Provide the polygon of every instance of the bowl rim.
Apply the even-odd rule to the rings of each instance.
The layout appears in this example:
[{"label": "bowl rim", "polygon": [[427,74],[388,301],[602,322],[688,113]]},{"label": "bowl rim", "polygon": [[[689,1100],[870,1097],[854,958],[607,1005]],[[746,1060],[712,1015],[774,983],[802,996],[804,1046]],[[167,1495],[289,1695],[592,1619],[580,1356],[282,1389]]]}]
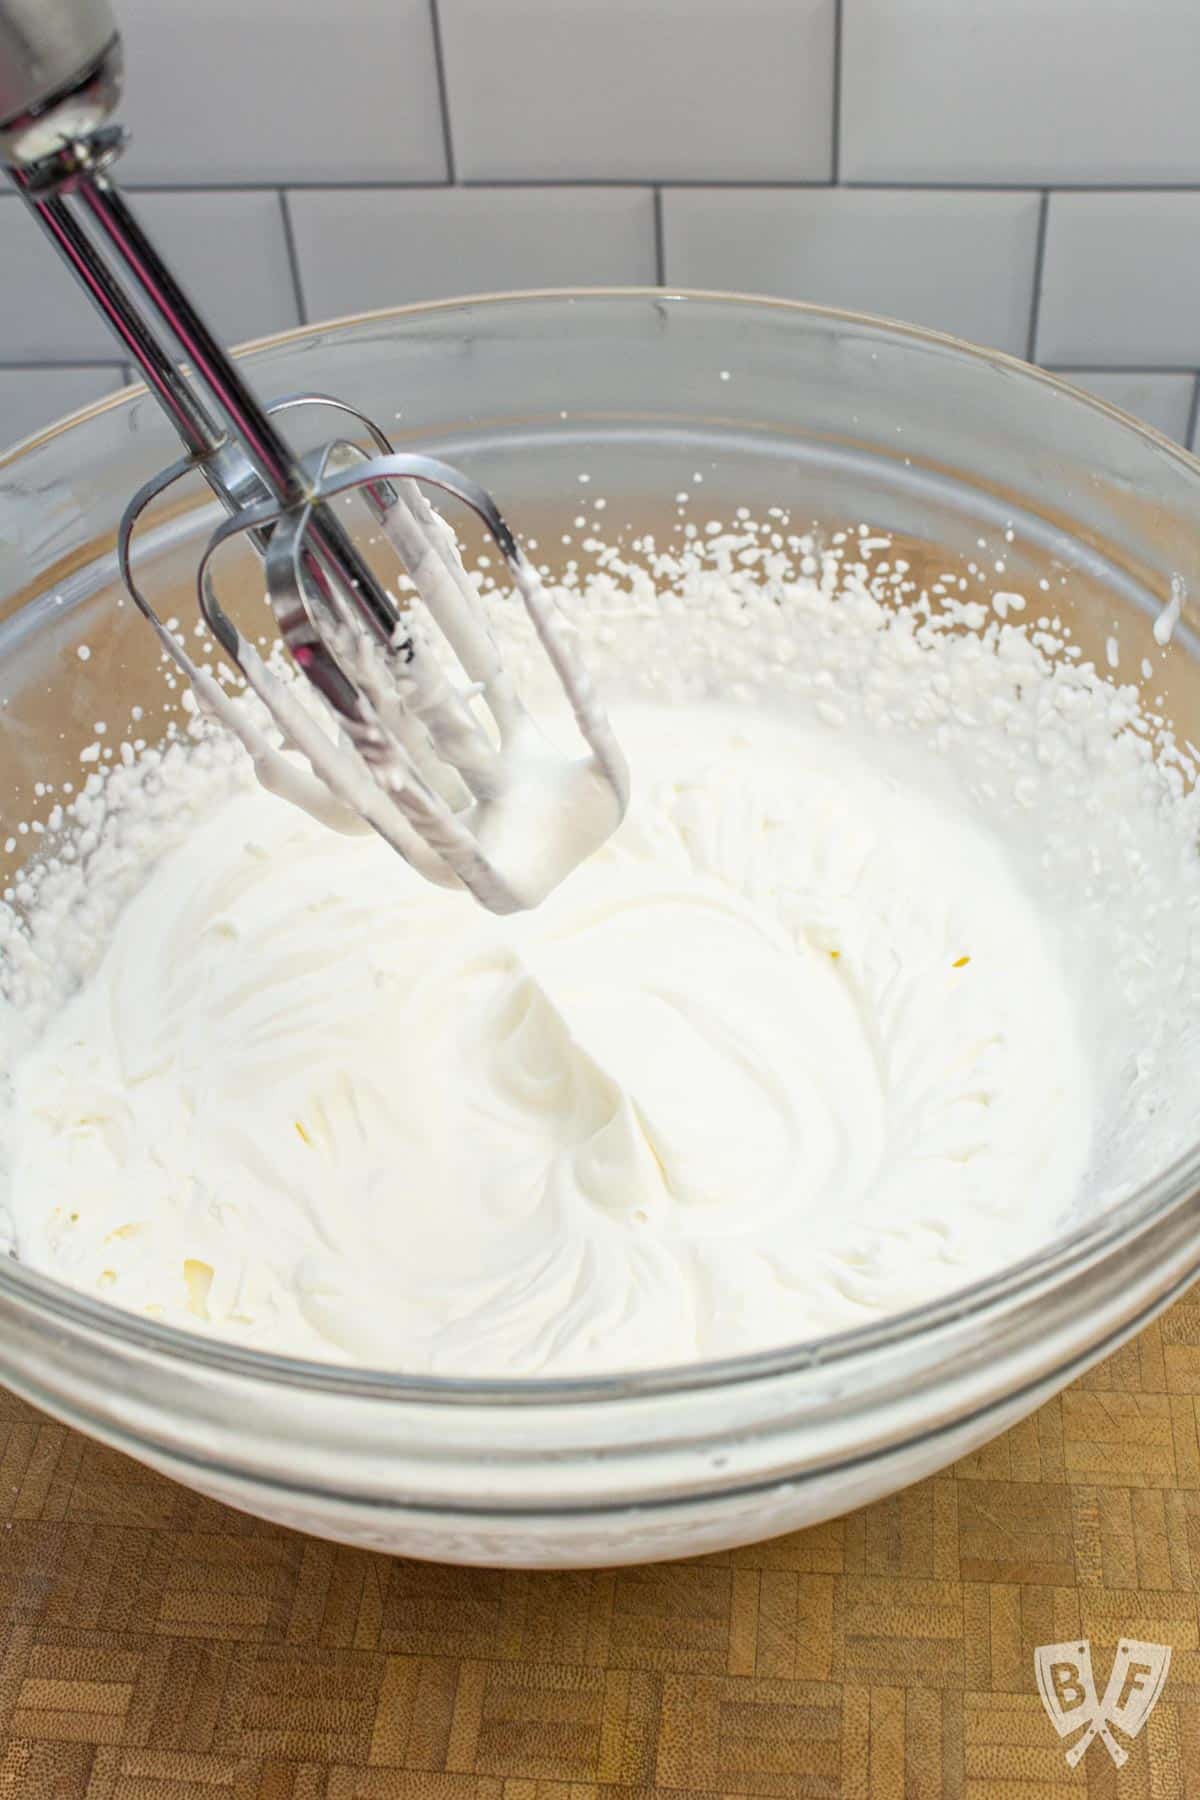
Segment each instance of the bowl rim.
[{"label": "bowl rim", "polygon": [[[1200,1187],[1200,1137],[1191,1148],[1099,1218],[1061,1233],[1026,1258],[930,1301],[852,1328],[770,1349],[710,1360],[589,1376],[465,1377],[426,1375],[286,1355],[184,1329],[114,1305],[20,1263],[13,1254],[0,1260],[0,1295],[32,1307],[63,1325],[92,1330],[167,1359],[265,1383],[360,1398],[390,1398],[411,1403],[497,1405],[598,1403],[700,1391],[863,1364],[902,1342],[910,1349],[952,1326],[978,1321],[1051,1290],[1090,1262],[1112,1258],[1149,1228],[1189,1204]],[[359,326],[483,308],[490,312],[533,302],[617,302],[740,307],[871,329],[885,336],[953,352],[1054,391],[1119,423],[1198,478],[1200,459],[1145,422],[1059,376],[1003,351],[977,346],[956,336],[876,315],[782,298],[730,291],[648,286],[530,289],[465,295],[366,310],[289,328],[236,346],[235,355],[251,357]],[[0,473],[73,429],[146,393],[136,382],[73,412],[0,454]]]},{"label": "bowl rim", "polygon": [[[752,292],[679,286],[618,285],[492,290],[374,308],[329,317],[242,341],[231,348],[233,356],[253,356],[279,349],[331,331],[346,331],[368,324],[484,307],[497,311],[512,304],[549,301],[586,302],[634,301],[684,305],[713,303],[772,311],[881,330],[891,337],[953,350],[976,362],[997,367],[1062,394],[1123,425],[1194,472],[1200,472],[1200,443],[1195,453],[1164,434],[1154,426],[1065,378],[1063,373],[1047,370],[1015,354],[893,317]],[[71,412],[0,452],[0,471],[74,427],[119,406],[147,390],[137,380]]]}]

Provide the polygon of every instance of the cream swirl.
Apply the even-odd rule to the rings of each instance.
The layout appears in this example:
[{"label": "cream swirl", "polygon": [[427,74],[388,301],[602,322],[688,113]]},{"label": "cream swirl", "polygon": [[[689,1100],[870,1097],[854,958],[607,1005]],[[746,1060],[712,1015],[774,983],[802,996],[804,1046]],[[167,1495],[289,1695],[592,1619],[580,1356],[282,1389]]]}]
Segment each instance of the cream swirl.
[{"label": "cream swirl", "polygon": [[434,891],[374,838],[342,838],[257,790],[238,793],[160,862],[123,914],[99,967],[18,1068],[8,1202],[23,1258],[122,1304],[275,1349],[415,1370],[498,1375],[647,1367],[780,1344],[859,1323],[982,1274],[1043,1240],[1074,1191],[1089,1145],[1087,1090],[1070,1007],[1036,914],[991,838],[907,773],[901,780],[839,738],[731,707],[640,705],[614,715],[638,776],[634,802],[619,833],[534,913],[490,918],[463,895]]}]

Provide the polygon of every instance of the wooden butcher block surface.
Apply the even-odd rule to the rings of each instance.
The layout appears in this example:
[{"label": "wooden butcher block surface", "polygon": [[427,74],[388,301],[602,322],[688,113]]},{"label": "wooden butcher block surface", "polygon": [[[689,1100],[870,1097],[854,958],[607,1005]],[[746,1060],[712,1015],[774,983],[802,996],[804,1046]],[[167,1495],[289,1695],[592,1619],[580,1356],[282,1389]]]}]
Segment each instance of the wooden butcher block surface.
[{"label": "wooden butcher block surface", "polygon": [[[421,1564],[308,1539],[199,1498],[0,1393],[0,1796],[35,1800],[686,1800],[686,1796],[943,1796],[998,1800],[1074,1795],[1200,1797],[1200,1437],[1200,1289],[1135,1341],[1002,1438],[939,1476],[857,1514],[772,1542],[679,1564],[590,1573],[491,1572]],[[1120,1642],[1170,1646],[1171,1662],[1157,1701],[1136,1739],[1109,1733],[1127,1759],[1119,1771],[1099,1736],[1073,1769],[1039,1696],[1034,1649],[1067,1640],[1089,1643],[1097,1692],[1102,1695]]]}]

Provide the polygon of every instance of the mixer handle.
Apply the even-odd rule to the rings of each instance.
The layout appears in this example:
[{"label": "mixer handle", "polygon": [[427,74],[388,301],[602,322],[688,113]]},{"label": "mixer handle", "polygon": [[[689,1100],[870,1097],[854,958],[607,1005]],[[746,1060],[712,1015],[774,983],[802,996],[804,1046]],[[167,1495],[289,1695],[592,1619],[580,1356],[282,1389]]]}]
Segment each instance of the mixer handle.
[{"label": "mixer handle", "polygon": [[[38,222],[138,368],[175,427],[191,460],[229,511],[237,515],[268,497],[284,510],[309,501],[309,485],[296,457],[126,205],[109,172],[125,141],[124,131],[106,123],[121,96],[121,46],[107,0],[0,0],[0,161]],[[356,599],[361,615],[382,642],[389,643],[400,621],[400,610],[329,510],[319,505],[312,514],[308,540],[322,562]]]},{"label": "mixer handle", "polygon": [[0,159],[10,164],[30,164],[53,153],[67,139],[87,136],[111,115],[121,92],[122,56],[116,24],[107,0],[0,0]]}]

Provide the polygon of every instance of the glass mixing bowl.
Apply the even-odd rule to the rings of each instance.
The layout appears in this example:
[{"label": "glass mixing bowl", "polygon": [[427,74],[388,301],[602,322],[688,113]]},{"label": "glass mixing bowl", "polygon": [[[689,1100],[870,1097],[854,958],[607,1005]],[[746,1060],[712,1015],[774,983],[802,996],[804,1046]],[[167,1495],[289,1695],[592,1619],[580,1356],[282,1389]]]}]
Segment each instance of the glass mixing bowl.
[{"label": "glass mixing bowl", "polygon": [[[9,1259],[0,1262],[0,1377],[35,1404],[212,1497],[320,1535],[422,1557],[501,1565],[583,1566],[682,1556],[781,1533],[871,1501],[943,1466],[1012,1424],[1146,1322],[1187,1284],[1200,1261],[1200,1144],[1124,1203],[987,1282],[862,1330],[717,1364],[597,1380],[434,1380],[290,1360],[189,1335],[75,1292]],[[1018,362],[918,330],[836,312],[734,297],[618,291],[490,298],[385,312],[290,333],[248,349],[244,366],[267,398],[302,389],[332,391],[376,415],[396,440],[455,460],[492,489],[508,519],[549,558],[587,494],[607,497],[607,520],[669,536],[681,489],[698,495],[698,520],[785,503],[794,520],[869,521],[950,568],[1008,525],[1015,527],[1005,586],[1026,587],[1051,570],[1070,572],[1069,619],[1086,651],[1098,652],[1116,620],[1135,667],[1176,576],[1192,594],[1200,583],[1200,464],[1152,431]],[[151,400],[139,389],[95,406],[0,459],[0,767],[10,876],[32,842],[15,825],[39,812],[34,783],[74,776],[96,720],[121,715],[158,680],[152,635],[118,594],[113,533],[126,498],[178,450]],[[190,580],[215,510],[201,489],[158,516],[143,542],[142,569],[159,605],[191,620]],[[1200,740],[1200,647],[1185,616],[1153,683],[1186,736]]]}]

